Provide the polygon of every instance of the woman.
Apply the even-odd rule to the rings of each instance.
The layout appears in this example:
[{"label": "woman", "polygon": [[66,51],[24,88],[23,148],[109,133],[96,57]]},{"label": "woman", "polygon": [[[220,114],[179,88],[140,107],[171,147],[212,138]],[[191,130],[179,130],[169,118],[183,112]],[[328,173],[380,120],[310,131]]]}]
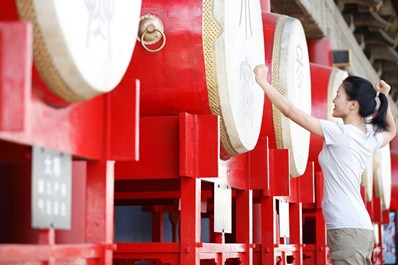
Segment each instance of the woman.
[{"label": "woman", "polygon": [[[333,265],[348,264],[371,264],[371,257],[374,241],[374,235],[371,220],[360,194],[361,175],[366,166],[370,161],[374,150],[388,144],[396,136],[396,126],[388,103],[387,96],[391,88],[385,81],[378,82],[375,90],[370,82],[360,77],[350,76],[346,78],[337,90],[337,94],[333,101],[334,105],[333,116],[343,120],[343,124],[318,119],[298,109],[284,96],[279,93],[267,80],[268,68],[262,64],[254,68],[256,81],[260,85],[274,105],[287,117],[310,132],[324,138],[323,148],[319,156],[319,161],[324,177],[324,195],[322,205],[323,213],[326,224],[328,245],[331,251]],[[372,124],[374,129],[367,129],[367,124]]]}]

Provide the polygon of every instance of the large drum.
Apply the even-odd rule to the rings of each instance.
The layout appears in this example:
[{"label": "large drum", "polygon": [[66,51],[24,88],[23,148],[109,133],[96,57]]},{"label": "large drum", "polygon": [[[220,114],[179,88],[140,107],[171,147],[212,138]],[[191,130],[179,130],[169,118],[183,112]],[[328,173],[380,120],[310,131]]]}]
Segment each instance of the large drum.
[{"label": "large drum", "polygon": [[[341,70],[337,68],[310,63],[312,95],[312,115],[317,118],[336,122],[342,119],[332,117],[333,107],[334,105],[332,101],[336,95],[337,89],[348,75],[346,71]],[[311,135],[310,140],[310,147],[309,160],[315,162],[315,171],[322,171],[318,162],[318,157],[323,145],[323,139],[315,135]]]},{"label": "large drum", "polygon": [[144,2],[142,8],[142,33],[139,37],[141,45],[135,49],[127,76],[121,85],[128,87],[135,77],[141,80],[141,115],[174,115],[180,112],[188,112],[198,114],[210,114],[219,115],[221,144],[226,155],[231,156],[252,150],[256,145],[260,131],[263,111],[264,93],[255,81],[253,71],[255,65],[264,63],[264,49],[260,2],[256,1],[221,0],[187,1],[153,1]]},{"label": "large drum", "polygon": [[64,100],[70,102],[76,102],[86,100],[98,95],[111,91],[118,85],[125,73],[129,64],[136,41],[135,40],[138,28],[139,16],[141,5],[141,0],[90,0],[86,1],[76,0],[61,1],[43,0],[17,0],[18,11],[21,18],[32,22],[34,29],[34,57],[35,65],[49,89]]},{"label": "large drum", "polygon": [[392,176],[391,178],[391,161],[390,148],[389,144],[375,151],[374,156],[374,162],[373,166],[374,178],[375,196],[381,199],[382,209],[387,210],[390,208],[391,198]]},{"label": "large drum", "polygon": [[[293,102],[300,109],[307,113],[311,113],[311,90],[310,67],[306,39],[302,25],[299,20],[291,17],[269,13],[263,13],[264,40],[266,55],[266,64],[269,66],[270,80],[273,86],[278,89],[280,93],[286,95],[289,100]],[[289,149],[290,169],[290,173],[293,178],[302,175],[306,168],[309,151],[310,133],[282,115],[267,99],[264,105],[264,116],[261,135],[269,136],[271,140],[270,146],[274,148],[285,149]]]},{"label": "large drum", "polygon": [[391,175],[392,179],[391,196],[391,202],[390,209],[393,210],[397,211],[398,209],[398,139],[394,138],[390,143],[391,161]]},{"label": "large drum", "polygon": [[373,184],[374,186],[373,179],[373,158],[371,162],[368,164],[366,168],[362,174],[362,181],[361,185],[365,188],[365,198],[366,202],[368,202],[372,201],[373,197]]}]

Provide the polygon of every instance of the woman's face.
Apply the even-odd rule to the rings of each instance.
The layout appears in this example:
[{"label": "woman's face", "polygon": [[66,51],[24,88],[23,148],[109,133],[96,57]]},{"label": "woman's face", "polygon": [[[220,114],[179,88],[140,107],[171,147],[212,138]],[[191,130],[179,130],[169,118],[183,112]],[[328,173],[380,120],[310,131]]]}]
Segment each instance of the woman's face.
[{"label": "woman's face", "polygon": [[349,113],[350,109],[350,101],[343,86],[344,85],[340,85],[338,89],[335,97],[332,102],[334,103],[334,106],[332,116],[338,118],[344,118]]}]

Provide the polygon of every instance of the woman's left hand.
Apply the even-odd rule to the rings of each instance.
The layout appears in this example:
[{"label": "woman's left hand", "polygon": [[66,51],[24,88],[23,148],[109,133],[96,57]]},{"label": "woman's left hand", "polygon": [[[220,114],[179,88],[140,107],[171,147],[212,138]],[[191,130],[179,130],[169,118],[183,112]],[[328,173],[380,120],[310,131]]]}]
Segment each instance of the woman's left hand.
[{"label": "woman's left hand", "polygon": [[380,80],[380,81],[376,83],[376,90],[386,95],[386,97],[389,93],[391,89],[391,86],[383,80]]}]

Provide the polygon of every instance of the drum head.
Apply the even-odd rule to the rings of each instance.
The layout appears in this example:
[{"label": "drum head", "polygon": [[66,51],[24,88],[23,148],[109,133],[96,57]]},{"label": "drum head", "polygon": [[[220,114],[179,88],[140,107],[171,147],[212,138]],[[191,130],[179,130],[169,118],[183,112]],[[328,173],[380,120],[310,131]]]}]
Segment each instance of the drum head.
[{"label": "drum head", "polygon": [[369,202],[372,200],[373,196],[373,161],[367,165],[367,166],[362,175],[362,183],[361,183],[365,188],[366,197],[366,201]]},{"label": "drum head", "polygon": [[50,90],[65,100],[71,102],[86,100],[102,93],[108,92],[115,88],[121,80],[129,64],[136,41],[141,4],[141,0],[91,0],[87,1],[73,0],[63,1],[41,0],[17,0],[19,14],[24,19],[30,20],[34,26],[34,60],[37,68]]},{"label": "drum head", "polygon": [[[275,87],[300,109],[309,114],[311,113],[311,90],[310,67],[306,39],[302,25],[299,20],[285,16],[281,16],[278,20],[275,31],[272,59],[272,84]],[[290,173],[293,178],[302,175],[306,169],[309,152],[310,133],[283,115],[274,107],[273,111],[275,134],[278,148],[289,149],[290,165]]]},{"label": "drum head", "polygon": [[255,147],[260,133],[264,102],[264,93],[259,85],[255,82],[253,70],[256,65],[265,63],[262,19],[260,3],[256,1],[214,1],[206,0],[204,4],[203,25],[203,45],[205,58],[206,76],[210,105],[212,113],[220,115],[221,139],[223,149],[230,155],[234,155],[249,151]]},{"label": "drum head", "polygon": [[386,146],[375,151],[374,160],[374,173],[375,195],[381,199],[382,206],[383,210],[387,210],[390,208],[391,196],[391,188],[392,182],[391,184],[392,179],[391,172],[391,163],[390,148],[388,144]]}]

